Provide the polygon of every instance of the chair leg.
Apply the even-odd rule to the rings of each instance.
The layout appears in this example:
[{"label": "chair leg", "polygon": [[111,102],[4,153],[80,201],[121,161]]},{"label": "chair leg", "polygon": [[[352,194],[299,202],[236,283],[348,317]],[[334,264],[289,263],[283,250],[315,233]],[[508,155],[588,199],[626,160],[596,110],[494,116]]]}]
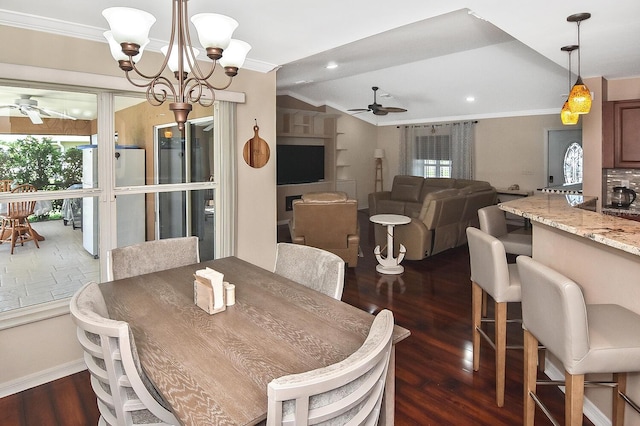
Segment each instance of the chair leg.
[{"label": "chair leg", "polygon": [[487,306],[488,296],[487,292],[483,290],[482,295],[482,317],[487,317],[487,310],[488,310]]},{"label": "chair leg", "polygon": [[38,240],[35,235],[35,231],[32,228],[28,219],[25,219],[25,223],[28,230],[28,232],[32,240],[35,244],[38,249],[39,247],[39,245]]},{"label": "chair leg", "polygon": [[538,341],[528,330],[524,330],[524,405],[523,426],[534,426],[534,421],[535,409],[536,405],[534,400],[531,395],[536,393],[536,389],[538,354]]},{"label": "chair leg", "polygon": [[545,371],[546,364],[545,366],[546,360],[546,349],[542,348],[538,348],[538,369],[541,373]]},{"label": "chair leg", "polygon": [[496,348],[495,352],[496,368],[496,400],[498,407],[502,407],[504,403],[505,375],[506,367],[506,335],[507,313],[507,302],[501,302],[501,303],[495,302],[495,342]]},{"label": "chair leg", "polygon": [[473,371],[478,371],[479,367],[480,347],[480,334],[478,330],[481,326],[481,319],[482,303],[483,289],[476,283],[472,281],[472,323],[473,327],[472,332]]},{"label": "chair leg", "polygon": [[584,389],[584,375],[572,375],[565,371],[565,384],[566,388],[565,403],[565,426],[581,426],[583,423],[583,411]]},{"label": "chair leg", "polygon": [[626,392],[627,373],[618,373],[613,375],[613,379],[617,384],[617,388],[613,388],[613,399],[612,422],[612,426],[622,426],[624,423],[624,413],[626,404],[620,394]]},{"label": "chair leg", "polygon": [[18,228],[16,225],[16,221],[12,221],[11,234],[11,246],[10,255],[14,254],[14,250],[16,242],[19,237],[19,233]]}]

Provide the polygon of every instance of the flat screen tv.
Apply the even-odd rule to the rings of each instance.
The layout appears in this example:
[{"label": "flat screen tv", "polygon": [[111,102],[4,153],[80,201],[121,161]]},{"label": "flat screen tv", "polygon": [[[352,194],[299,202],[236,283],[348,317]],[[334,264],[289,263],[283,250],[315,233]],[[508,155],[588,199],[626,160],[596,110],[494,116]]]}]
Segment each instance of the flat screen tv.
[{"label": "flat screen tv", "polygon": [[277,145],[277,185],[290,184],[295,184],[317,182],[324,179],[324,146],[314,145]]}]

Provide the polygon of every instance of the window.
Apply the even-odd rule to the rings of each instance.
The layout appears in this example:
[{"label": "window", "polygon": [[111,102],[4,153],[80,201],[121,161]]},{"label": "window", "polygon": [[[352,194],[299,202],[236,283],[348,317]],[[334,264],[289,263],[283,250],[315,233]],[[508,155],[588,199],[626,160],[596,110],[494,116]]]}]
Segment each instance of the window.
[{"label": "window", "polygon": [[[217,213],[217,195],[230,189],[214,180],[214,172],[230,152],[220,150],[218,140],[233,139],[233,135],[216,137],[215,148],[211,117],[215,108],[194,108],[190,116],[191,156],[201,163],[190,162],[187,168],[190,178],[159,186],[154,181],[158,165],[154,163],[154,129],[158,126],[173,126],[173,116],[167,107],[152,107],[139,94],[115,95],[107,91],[47,85],[30,82],[13,86],[0,82],[0,104],[19,104],[23,93],[29,93],[43,111],[56,111],[60,114],[38,115],[22,113],[19,108],[0,108],[0,142],[0,179],[39,182],[39,187],[33,198],[40,204],[50,206],[39,222],[32,221],[32,225],[44,238],[38,250],[31,242],[15,249],[14,255],[9,255],[9,245],[0,243],[0,328],[14,326],[68,311],[68,298],[82,285],[89,281],[99,282],[106,274],[106,248],[122,245],[124,224],[136,220],[143,241],[158,238],[155,227],[156,193],[175,193],[192,201],[184,232],[200,236],[201,259],[205,260],[226,255],[219,236],[225,231],[223,215]],[[47,161],[47,168],[25,168],[20,164],[8,168],[7,150],[17,139],[35,145],[34,152],[46,147],[60,167],[50,170],[52,161]],[[228,113],[219,114],[217,129],[224,129],[235,119]],[[0,194],[0,206],[14,200],[15,196],[6,191]],[[133,214],[132,197],[143,197],[141,207]],[[125,172],[136,171],[137,180],[124,181]],[[141,160],[134,162],[134,150],[143,154]],[[115,208],[101,208],[109,205],[108,200],[115,200]],[[201,154],[206,146],[208,150],[205,161]],[[123,206],[126,214],[113,213]],[[91,164],[91,170],[83,170],[83,165]],[[76,152],[73,156],[64,157],[67,152]],[[115,128],[115,133],[101,129]],[[88,172],[92,179],[85,179]]]},{"label": "window", "polygon": [[563,167],[565,184],[573,184],[582,183],[583,173],[583,148],[576,142],[572,142],[567,149],[564,156]]},{"label": "window", "polygon": [[442,178],[447,178],[451,177],[451,169],[452,165],[451,156],[451,144],[449,135],[431,135],[427,136],[416,136],[414,159],[414,174],[429,178],[439,177]]}]

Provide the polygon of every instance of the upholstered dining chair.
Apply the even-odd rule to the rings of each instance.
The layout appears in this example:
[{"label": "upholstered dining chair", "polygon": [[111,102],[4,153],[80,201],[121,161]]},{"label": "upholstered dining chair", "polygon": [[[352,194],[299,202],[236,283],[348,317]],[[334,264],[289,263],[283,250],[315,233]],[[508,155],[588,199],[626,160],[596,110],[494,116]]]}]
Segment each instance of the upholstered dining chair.
[{"label": "upholstered dining chair", "polygon": [[[613,387],[612,425],[622,426],[624,422],[625,401],[638,412],[638,404],[630,400],[626,393],[626,373],[640,373],[640,315],[619,305],[606,302],[602,304],[586,304],[581,287],[571,279],[527,256],[518,256],[516,261],[521,277],[524,338],[524,426],[534,426],[535,405],[542,403],[536,392],[537,384],[550,383],[538,379],[536,371],[538,342],[543,344],[549,352],[558,358],[564,369],[565,382],[550,381],[554,385],[565,385],[565,425],[578,426],[583,424],[583,411],[584,389],[585,384]],[[613,374],[613,380],[606,382],[585,382],[585,374]]]},{"label": "upholstered dining chair", "polygon": [[[22,200],[8,203],[6,213],[1,216],[2,222],[0,229],[0,242],[9,242],[11,247],[10,251],[13,255],[15,246],[18,243],[23,246],[25,242],[33,241],[38,249],[39,243],[28,219],[34,212],[36,200]],[[33,185],[27,184],[16,186],[11,192],[14,193],[19,193],[36,192],[37,190]]]},{"label": "upholstered dining chair", "polygon": [[311,371],[284,376],[273,380],[268,384],[268,403],[267,426],[323,424],[358,425],[375,426],[378,422],[392,345],[392,336],[394,324],[392,311],[382,310],[375,318],[366,340],[358,350],[341,362]]},{"label": "upholstered dining chair", "polygon": [[77,336],[84,351],[84,359],[91,376],[91,385],[97,397],[97,402],[100,413],[99,425],[121,426],[138,425],[179,425],[178,421],[171,412],[166,403],[141,368],[134,340],[128,323],[109,319],[106,305],[98,284],[92,282],[85,285],[75,293],[70,302],[70,312],[73,320],[77,326]]},{"label": "upholstered dining chair", "polygon": [[339,256],[325,250],[309,246],[287,243],[278,243],[276,250],[276,261],[274,273],[306,286],[341,301],[344,285],[345,263]]},{"label": "upholstered dining chair", "polygon": [[517,255],[523,255],[532,256],[532,236],[529,231],[525,232],[518,230],[512,232],[508,232],[505,214],[497,205],[491,205],[478,210],[479,225],[481,230],[497,238],[503,243],[506,253]]},{"label": "upholstered dining chair", "polygon": [[110,250],[108,256],[108,277],[110,281],[164,270],[200,262],[198,236],[171,238],[150,241]]}]

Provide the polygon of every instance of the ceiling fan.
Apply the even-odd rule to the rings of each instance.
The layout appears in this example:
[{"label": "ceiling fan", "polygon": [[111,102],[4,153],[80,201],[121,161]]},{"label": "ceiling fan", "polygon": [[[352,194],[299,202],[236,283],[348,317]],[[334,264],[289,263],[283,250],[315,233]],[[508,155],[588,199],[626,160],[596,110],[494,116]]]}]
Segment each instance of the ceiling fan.
[{"label": "ceiling fan", "polygon": [[373,103],[369,105],[366,109],[360,108],[362,109],[350,109],[347,111],[354,112],[362,112],[371,111],[375,115],[386,115],[390,112],[396,113],[399,112],[406,112],[407,110],[403,108],[395,107],[384,107],[380,104],[377,103],[376,97],[376,93],[379,88],[375,86],[372,89],[374,93],[374,99]]},{"label": "ceiling fan", "polygon": [[45,108],[38,107],[38,101],[34,99],[31,99],[33,95],[20,95],[20,98],[15,100],[13,104],[0,105],[0,108],[7,108],[16,109],[24,115],[28,116],[33,124],[43,124],[42,116],[55,118],[54,117],[66,119],[76,120],[76,118],[63,113]]}]

